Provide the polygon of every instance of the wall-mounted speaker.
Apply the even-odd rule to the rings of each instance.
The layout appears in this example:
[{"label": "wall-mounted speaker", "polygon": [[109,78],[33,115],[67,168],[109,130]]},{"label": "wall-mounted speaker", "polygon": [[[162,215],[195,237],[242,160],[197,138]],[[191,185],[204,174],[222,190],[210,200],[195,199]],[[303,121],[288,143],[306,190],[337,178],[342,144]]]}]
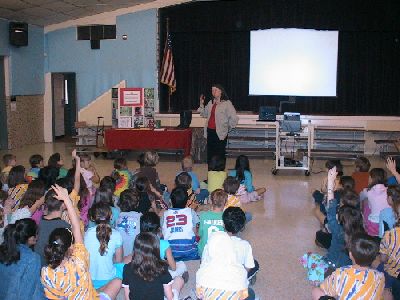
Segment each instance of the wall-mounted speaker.
[{"label": "wall-mounted speaker", "polygon": [[91,49],[100,49],[100,40],[90,40],[91,45]]},{"label": "wall-mounted speaker", "polygon": [[9,42],[11,45],[19,47],[28,45],[28,25],[27,23],[17,22],[10,22],[9,25]]}]

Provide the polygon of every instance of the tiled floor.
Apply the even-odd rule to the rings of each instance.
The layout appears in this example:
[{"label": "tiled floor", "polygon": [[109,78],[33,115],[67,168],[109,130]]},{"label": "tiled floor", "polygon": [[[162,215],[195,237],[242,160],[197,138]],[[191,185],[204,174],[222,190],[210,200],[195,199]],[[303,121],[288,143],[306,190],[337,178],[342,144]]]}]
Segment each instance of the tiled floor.
[{"label": "tiled floor", "polygon": [[[254,257],[258,260],[261,269],[257,276],[257,281],[254,287],[256,294],[262,299],[310,299],[311,286],[306,279],[304,271],[299,263],[300,256],[308,251],[320,251],[314,244],[314,235],[319,225],[312,215],[313,203],[310,196],[313,190],[320,187],[320,183],[324,175],[323,168],[324,161],[315,161],[313,169],[313,174],[307,178],[302,171],[291,171],[281,172],[274,177],[271,173],[273,160],[251,159],[251,168],[256,187],[267,187],[267,192],[263,201],[246,205],[245,209],[253,214],[253,221],[247,225],[242,237],[250,242],[253,248]],[[46,161],[53,152],[59,152],[63,155],[67,168],[71,165],[70,159],[71,145],[61,142],[34,145],[11,151],[17,156],[18,163],[28,167],[28,159],[31,154],[39,153],[44,156]],[[175,174],[180,167],[180,163],[175,161],[173,157],[163,157],[157,168],[162,182],[172,187]],[[112,161],[99,158],[93,160],[101,176],[108,175],[112,170]],[[198,267],[198,262],[190,262],[188,265],[190,273],[190,279],[182,294],[186,295],[190,289],[194,287],[195,272]],[[205,164],[195,165],[195,171],[201,179],[205,179],[207,169]],[[134,153],[129,158],[129,168],[134,170],[137,166]],[[351,174],[353,169],[351,161],[345,161],[345,174]],[[383,167],[383,162],[378,159],[372,159],[372,166]],[[231,169],[234,165],[234,159],[228,159],[227,167]],[[0,150],[0,156],[7,152]]]}]

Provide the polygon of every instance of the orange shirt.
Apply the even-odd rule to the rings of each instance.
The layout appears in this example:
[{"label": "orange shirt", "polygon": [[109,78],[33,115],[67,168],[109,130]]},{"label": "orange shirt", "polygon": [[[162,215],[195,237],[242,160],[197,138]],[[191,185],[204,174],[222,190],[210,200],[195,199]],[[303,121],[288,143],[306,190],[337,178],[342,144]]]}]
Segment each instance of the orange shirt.
[{"label": "orange shirt", "polygon": [[369,173],[370,172],[355,172],[352,174],[352,178],[353,178],[355,182],[355,186],[354,189],[357,194],[359,194],[363,189],[368,187]]}]

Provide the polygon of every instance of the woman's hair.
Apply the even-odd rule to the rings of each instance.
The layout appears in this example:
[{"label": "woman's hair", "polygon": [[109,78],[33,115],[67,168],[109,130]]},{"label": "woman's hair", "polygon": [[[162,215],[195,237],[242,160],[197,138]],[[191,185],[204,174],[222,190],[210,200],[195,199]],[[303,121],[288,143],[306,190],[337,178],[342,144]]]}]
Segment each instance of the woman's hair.
[{"label": "woman's hair", "polygon": [[99,187],[103,187],[109,189],[114,193],[116,187],[116,183],[115,179],[110,176],[106,176],[101,179]]},{"label": "woman's hair", "polygon": [[140,232],[150,232],[156,234],[159,232],[160,228],[160,217],[154,212],[146,212],[141,216],[140,221]]},{"label": "woman's hair", "polygon": [[18,262],[20,259],[20,253],[18,247],[18,245],[27,243],[29,238],[37,236],[37,226],[35,222],[29,218],[17,220],[15,224],[10,224],[5,228],[4,235],[4,242],[0,246],[0,263],[8,265]]},{"label": "woman's hair", "polygon": [[28,206],[29,208],[32,207],[35,202],[43,196],[44,196],[45,190],[45,186],[44,184],[41,180],[37,179],[31,182],[28,186],[27,190],[23,196],[20,203],[19,207],[23,208],[24,207]]},{"label": "woman's hair", "polygon": [[121,193],[118,202],[118,206],[122,212],[126,212],[135,211],[139,204],[140,197],[138,193],[134,190],[130,189],[127,189],[122,192]]},{"label": "woman's hair", "polygon": [[398,185],[394,185],[396,186],[389,186],[387,190],[387,196],[391,198],[392,202],[392,208],[396,217],[397,222],[396,223],[396,227],[400,226],[400,186]]},{"label": "woman's hair", "polygon": [[183,171],[188,172],[192,171],[193,165],[193,160],[192,156],[188,155],[190,156],[185,156],[182,161],[181,163],[182,169]]},{"label": "woman's hair", "polygon": [[224,190],[220,189],[216,189],[211,193],[210,197],[212,205],[212,206],[220,208],[223,208],[225,205],[228,198],[228,196],[226,192]]},{"label": "woman's hair", "polygon": [[148,192],[150,189],[150,182],[148,178],[144,176],[141,176],[136,179],[135,185],[135,189],[140,193],[144,192]]},{"label": "woman's hair", "polygon": [[110,206],[105,203],[95,203],[90,210],[90,214],[91,220],[97,224],[96,231],[96,236],[100,243],[99,253],[103,256],[107,251],[109,241],[111,236],[112,230],[110,223],[111,216],[112,214]]},{"label": "woman's hair", "polygon": [[130,266],[134,272],[144,280],[147,281],[152,281],[158,277],[165,272],[167,267],[167,263],[160,258],[160,242],[159,238],[156,234],[148,232],[141,232],[136,236],[134,244],[134,250],[132,256],[132,260]]},{"label": "woman's hair", "polygon": [[236,174],[236,178],[240,181],[238,182],[242,182],[245,178],[244,172],[247,171],[251,172],[250,171],[249,160],[247,156],[243,155],[239,155],[236,160],[235,166]]},{"label": "woman's hair", "polygon": [[225,169],[225,165],[226,161],[225,158],[217,155],[214,155],[210,160],[208,166],[208,171],[224,171]]},{"label": "woman's hair", "polygon": [[363,218],[360,210],[351,206],[344,205],[339,208],[338,213],[338,222],[342,225],[344,233],[345,239],[345,246],[349,249],[351,239],[354,234],[362,232],[365,232],[363,225]]},{"label": "woman's hair", "polygon": [[39,174],[38,179],[42,180],[43,181],[45,185],[45,189],[48,190],[50,189],[52,185],[54,185],[59,175],[59,168],[48,166],[46,166],[39,171]]},{"label": "woman's hair", "polygon": [[222,100],[220,101],[229,100],[229,98],[224,88],[221,84],[212,84],[212,87],[215,87],[219,89],[220,91],[221,89],[221,96],[220,100]]},{"label": "woman's hair", "polygon": [[127,160],[124,158],[121,157],[114,160],[114,169],[118,170],[122,170],[126,168],[127,166]]},{"label": "woman's hair", "polygon": [[365,157],[361,157],[363,156],[359,157],[355,160],[355,168],[357,172],[368,172],[371,166],[370,161]]},{"label": "woman's hair", "polygon": [[35,154],[33,155],[29,158],[29,162],[32,168],[38,167],[43,160],[44,160],[42,156],[39,154]]},{"label": "woman's hair", "polygon": [[20,165],[18,165],[13,167],[12,167],[9,173],[8,178],[8,184],[9,188],[13,188],[20,184],[26,183],[25,176],[25,170],[24,166]]},{"label": "woman's hair", "polygon": [[240,181],[236,178],[232,176],[228,176],[225,180],[223,184],[223,187],[225,192],[231,195],[235,195],[238,190],[240,186]]},{"label": "woman's hair", "polygon": [[185,188],[181,187],[175,187],[171,192],[171,196],[170,194],[171,201],[173,208],[185,208],[188,200],[188,196],[187,191]]},{"label": "woman's hair", "polygon": [[341,160],[328,160],[327,162],[326,160],[325,166],[328,170],[333,169],[331,168],[336,167],[336,171],[337,171],[339,177],[343,176],[343,166],[340,161]]},{"label": "woman's hair", "polygon": [[58,152],[51,155],[48,160],[48,167],[53,167],[58,169],[62,166],[58,164],[61,160],[61,156]]},{"label": "woman's hair", "polygon": [[370,170],[369,175],[371,179],[371,183],[369,184],[368,189],[370,189],[374,186],[378,184],[385,184],[386,180],[386,173],[384,169],[380,168],[374,168]]},{"label": "woman's hair", "polygon": [[71,230],[67,228],[57,228],[52,231],[49,237],[48,243],[44,250],[44,256],[47,263],[50,267],[54,269],[58,267],[66,256],[68,250],[73,242],[73,236]]},{"label": "woman's hair", "polygon": [[159,161],[159,156],[157,152],[153,151],[146,151],[144,155],[144,166],[153,167],[157,165]]},{"label": "woman's hair", "polygon": [[176,176],[175,179],[175,186],[178,187],[182,187],[188,190],[191,188],[192,188],[192,179],[188,172],[182,172]]},{"label": "woman's hair", "polygon": [[113,193],[110,189],[103,187],[97,188],[93,202],[93,204],[102,203],[106,204],[109,206],[114,206],[113,199]]}]

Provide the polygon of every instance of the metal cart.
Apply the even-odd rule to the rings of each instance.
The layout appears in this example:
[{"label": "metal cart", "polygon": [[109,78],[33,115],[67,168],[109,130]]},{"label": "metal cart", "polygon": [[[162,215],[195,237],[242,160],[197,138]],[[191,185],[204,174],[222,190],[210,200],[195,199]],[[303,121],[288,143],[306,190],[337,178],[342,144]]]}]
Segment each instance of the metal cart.
[{"label": "metal cart", "polygon": [[[282,131],[279,122],[276,122],[276,142],[275,163],[275,167],[271,171],[273,175],[277,174],[279,170],[302,170],[306,176],[309,176],[311,171],[310,164],[310,158],[312,142],[312,131],[313,127],[310,123],[302,128],[301,132],[291,133]],[[303,158],[298,160],[298,151],[303,152]]]}]

